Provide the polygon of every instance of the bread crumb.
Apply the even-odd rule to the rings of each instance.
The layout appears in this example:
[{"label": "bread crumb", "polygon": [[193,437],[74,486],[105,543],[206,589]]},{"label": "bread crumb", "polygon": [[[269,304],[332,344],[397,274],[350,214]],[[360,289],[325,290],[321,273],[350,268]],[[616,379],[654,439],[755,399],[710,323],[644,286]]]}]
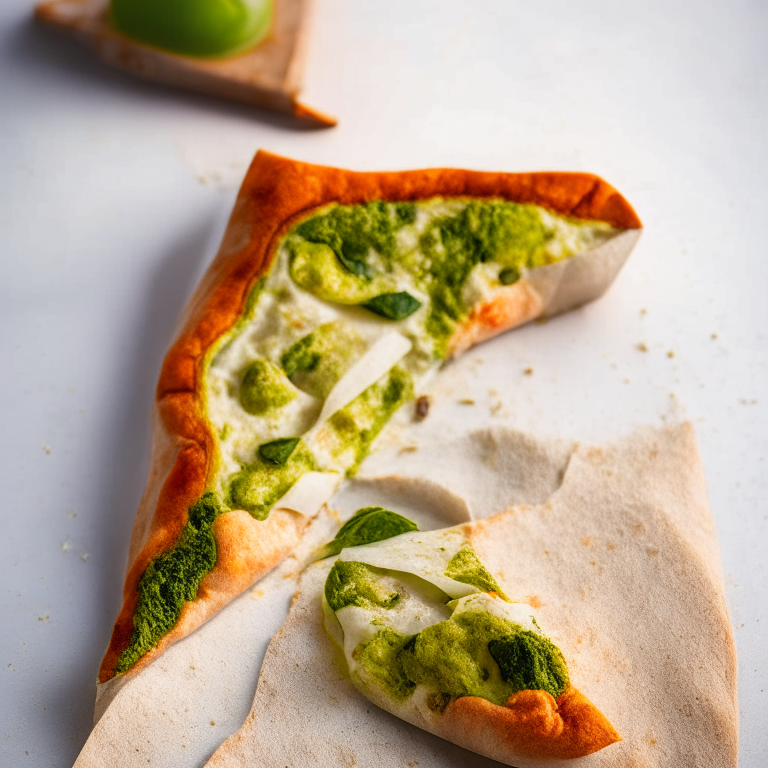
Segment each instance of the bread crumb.
[{"label": "bread crumb", "polygon": [[640,315],[641,317],[647,315],[647,309],[645,308],[641,308],[640,313]]},{"label": "bread crumb", "polygon": [[674,351],[670,350],[669,350],[667,354],[667,357],[670,358],[674,358],[675,356]]},{"label": "bread crumb", "polygon": [[71,549],[71,547],[70,543],[66,540],[61,543],[61,549],[64,553],[68,553]]},{"label": "bread crumb", "polygon": [[49,456],[52,452],[52,448],[48,445],[46,444],[42,444],[42,450]]},{"label": "bread crumb", "polygon": [[534,371],[533,372],[533,368],[529,367],[523,370],[524,375],[532,375]]},{"label": "bread crumb", "polygon": [[69,519],[73,519],[77,517],[77,513],[75,510],[71,510],[67,515],[67,516]]},{"label": "bread crumb", "polygon": [[415,403],[415,412],[414,416],[417,421],[423,421],[428,415],[431,403],[431,397],[428,395],[423,395],[418,397]]},{"label": "bread crumb", "polygon": [[648,348],[646,344],[643,342],[639,342],[637,345],[637,349],[642,352],[648,352]]},{"label": "bread crumb", "polygon": [[475,405],[475,400],[471,398],[464,398],[458,401],[458,403],[462,405]]},{"label": "bread crumb", "polygon": [[44,622],[50,619],[49,615],[45,615],[45,616],[38,617],[38,621],[40,622]]},{"label": "bread crumb", "polygon": [[403,447],[399,450],[398,454],[401,455],[407,453],[415,452],[418,448],[418,445],[414,444],[410,444]]},{"label": "bread crumb", "polygon": [[630,379],[629,378],[625,378],[623,381],[624,384],[628,384],[630,383]]},{"label": "bread crumb", "polygon": [[215,726],[215,721],[211,720],[210,723],[211,726]]},{"label": "bread crumb", "polygon": [[714,340],[715,340],[718,338],[718,334],[716,333],[712,333],[711,335],[711,339]]},{"label": "bread crumb", "polygon": [[88,562],[89,555],[86,553],[81,556],[82,563],[83,562],[85,563]]}]

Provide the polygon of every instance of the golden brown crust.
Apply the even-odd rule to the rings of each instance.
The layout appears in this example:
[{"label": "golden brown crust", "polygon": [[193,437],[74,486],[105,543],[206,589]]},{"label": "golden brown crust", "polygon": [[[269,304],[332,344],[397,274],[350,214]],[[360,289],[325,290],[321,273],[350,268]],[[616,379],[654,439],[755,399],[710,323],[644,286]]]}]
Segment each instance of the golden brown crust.
[{"label": "golden brown crust", "polygon": [[[118,657],[130,641],[139,580],[150,560],[173,547],[187,521],[187,509],[201,496],[212,477],[215,442],[201,409],[202,378],[205,356],[215,342],[238,321],[251,289],[267,271],[280,240],[299,218],[328,203],[355,204],[377,200],[408,201],[437,197],[500,198],[516,202],[538,204],[560,214],[606,222],[621,228],[639,228],[642,224],[628,202],[612,187],[594,175],[578,173],[534,173],[514,174],[442,169],[401,172],[353,172],[298,162],[260,151],[248,170],[236,202],[219,253],[197,289],[182,318],[180,333],[164,359],[157,387],[152,461],[147,487],[134,524],[122,607],[98,678],[103,682],[114,676]],[[228,573],[219,562],[207,578],[217,583],[215,600],[201,586],[194,608],[183,609],[194,614],[196,627],[266,572],[290,551],[271,519],[253,523],[253,530],[268,549],[273,536],[275,557],[264,554],[250,563],[250,575]],[[180,622],[151,655],[191,631]],[[218,547],[225,547],[218,528],[215,534]]]},{"label": "golden brown crust", "polygon": [[622,739],[605,716],[578,690],[570,688],[555,700],[549,693],[539,690],[524,690],[510,697],[503,707],[478,697],[463,697],[450,704],[444,712],[442,726],[446,738],[494,759],[504,760],[510,754],[531,758],[569,759],[587,756]]}]

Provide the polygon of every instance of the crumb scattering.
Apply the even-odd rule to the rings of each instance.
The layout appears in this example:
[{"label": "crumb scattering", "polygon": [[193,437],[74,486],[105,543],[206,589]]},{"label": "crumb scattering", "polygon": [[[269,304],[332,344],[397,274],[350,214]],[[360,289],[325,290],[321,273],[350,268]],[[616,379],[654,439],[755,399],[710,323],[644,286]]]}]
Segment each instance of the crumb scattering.
[{"label": "crumb scattering", "polygon": [[415,418],[418,422],[424,420],[428,415],[431,403],[431,397],[428,395],[423,395],[418,397],[415,403]]}]

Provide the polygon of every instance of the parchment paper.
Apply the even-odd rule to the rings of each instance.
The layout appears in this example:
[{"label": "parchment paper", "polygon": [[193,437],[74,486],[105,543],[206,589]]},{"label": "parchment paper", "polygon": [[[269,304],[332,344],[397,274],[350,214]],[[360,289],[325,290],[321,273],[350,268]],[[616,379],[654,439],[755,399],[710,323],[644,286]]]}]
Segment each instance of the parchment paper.
[{"label": "parchment paper", "polygon": [[388,765],[456,766],[496,764],[399,720],[366,701],[346,679],[321,626],[319,594],[324,578],[322,564],[308,568],[286,624],[269,646],[250,716],[248,712],[266,645],[283,623],[303,562],[314,547],[332,537],[338,525],[361,506],[374,503],[399,510],[427,530],[474,520],[473,544],[510,595],[537,605],[537,614],[566,655],[574,684],[602,708],[625,740],[574,766],[735,766],[737,731],[734,649],[723,596],[718,549],[691,426],[641,432],[608,449],[537,440],[510,429],[478,429],[441,440],[438,421],[422,432],[419,449],[395,440],[365,463],[360,476],[342,489],[313,524],[297,554],[191,636],[177,644],[120,690],[92,733],[75,766],[202,766],[220,743],[247,719],[246,725],[220,748],[209,765],[238,766]]},{"label": "parchment paper", "polygon": [[[646,430],[606,449],[578,446],[571,457],[562,487],[546,502],[518,507],[470,525],[472,545],[509,595],[535,604],[538,617],[567,658],[571,681],[607,715],[624,740],[585,758],[568,761],[574,768],[676,766],[724,768],[736,765],[738,728],[734,647],[724,599],[718,547],[692,428],[685,424],[664,430]],[[330,562],[315,563],[305,573],[285,625],[269,646],[249,719],[216,753],[208,765],[217,768],[360,765],[433,767],[489,764],[376,708],[354,688],[322,626],[320,597]],[[482,731],[467,746],[493,757],[505,755]],[[513,763],[521,768],[563,763],[517,758]],[[495,473],[496,486],[505,486],[506,473]]]}]

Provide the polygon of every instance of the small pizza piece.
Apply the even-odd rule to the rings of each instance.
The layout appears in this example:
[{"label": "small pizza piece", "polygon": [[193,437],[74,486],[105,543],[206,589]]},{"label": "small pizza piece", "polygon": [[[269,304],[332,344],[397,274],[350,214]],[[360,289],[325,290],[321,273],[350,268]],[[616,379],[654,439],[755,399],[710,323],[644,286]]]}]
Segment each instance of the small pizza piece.
[{"label": "small pizza piece", "polygon": [[415,397],[445,361],[475,343],[542,314],[558,313],[599,296],[617,273],[639,235],[639,221],[627,202],[601,179],[581,174],[490,174],[445,170],[399,173],[355,173],[303,164],[259,153],[247,175],[219,253],[190,304],[180,334],[166,357],[158,384],[154,449],[148,485],[133,530],[123,604],[99,677],[102,683],[136,670],[189,633],[288,555],[298,542],[307,523],[346,476],[353,475],[396,410]]},{"label": "small pizza piece", "polygon": [[[356,528],[372,530],[372,543],[342,548],[326,579],[323,602],[327,631],[343,650],[353,684],[373,703],[407,721],[482,754],[505,757],[510,766],[519,758],[577,758],[596,752],[621,739],[607,718],[572,685],[563,653],[542,631],[530,606],[510,600],[480,560],[460,527],[430,532],[407,531],[382,539],[387,530],[397,531],[399,514],[369,507],[351,518],[328,549],[333,552]],[[374,527],[368,522],[377,517],[380,524]]]}]

